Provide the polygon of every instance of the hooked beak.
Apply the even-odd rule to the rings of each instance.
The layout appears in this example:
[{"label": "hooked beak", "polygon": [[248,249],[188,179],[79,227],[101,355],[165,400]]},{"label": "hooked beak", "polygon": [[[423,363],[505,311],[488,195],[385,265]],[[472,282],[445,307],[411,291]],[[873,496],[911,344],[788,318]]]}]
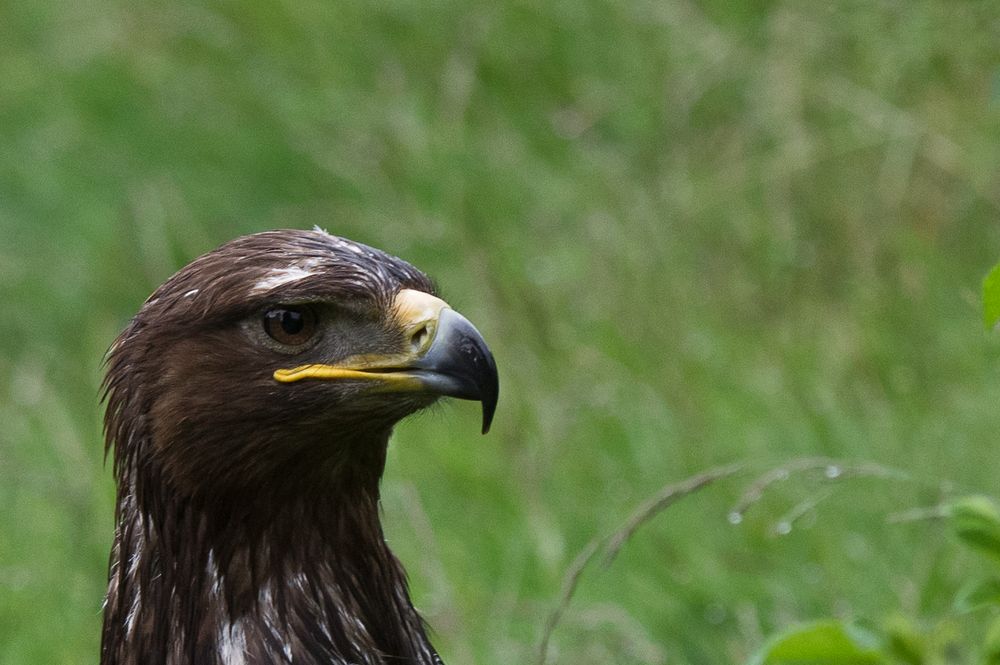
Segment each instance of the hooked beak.
[{"label": "hooked beak", "polygon": [[424,292],[404,288],[394,299],[393,308],[396,320],[403,330],[409,347],[403,352],[388,355],[374,354],[352,356],[337,364],[312,364],[276,370],[273,376],[279,382],[288,383],[306,379],[333,380],[342,379],[372,381],[376,390],[383,392],[416,392],[481,401],[483,418],[482,433],[488,433],[497,404],[499,385],[495,361],[483,338],[471,322],[448,306],[444,301]]}]

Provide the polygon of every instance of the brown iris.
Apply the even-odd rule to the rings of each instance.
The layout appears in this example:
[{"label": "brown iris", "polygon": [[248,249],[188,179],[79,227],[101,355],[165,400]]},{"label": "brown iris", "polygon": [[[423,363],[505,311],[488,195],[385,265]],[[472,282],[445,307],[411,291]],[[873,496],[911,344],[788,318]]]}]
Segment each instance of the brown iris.
[{"label": "brown iris", "polygon": [[280,343],[289,346],[298,346],[308,341],[316,331],[317,318],[314,311],[306,306],[280,306],[266,311],[263,316],[263,326],[265,331],[271,338]]}]

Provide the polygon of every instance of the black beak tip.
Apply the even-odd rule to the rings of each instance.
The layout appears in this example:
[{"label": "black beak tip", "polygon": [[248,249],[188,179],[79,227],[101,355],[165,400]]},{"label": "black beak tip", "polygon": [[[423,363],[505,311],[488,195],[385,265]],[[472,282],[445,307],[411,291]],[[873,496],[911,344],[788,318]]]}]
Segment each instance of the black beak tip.
[{"label": "black beak tip", "polygon": [[485,403],[483,405],[483,417],[482,434],[485,435],[489,432],[495,409],[495,405],[489,406]]},{"label": "black beak tip", "polygon": [[482,410],[482,434],[487,434],[491,426],[497,406],[499,391],[499,382],[496,364],[491,352],[476,330],[472,329],[475,334],[468,334],[458,345],[461,356],[464,357],[465,373],[464,384],[467,391],[462,397],[480,401]]},{"label": "black beak tip", "polygon": [[476,330],[476,337],[469,340],[475,348],[467,355],[474,370],[472,378],[476,388],[476,398],[481,402],[482,412],[482,435],[487,434],[491,426],[497,405],[499,393],[499,381],[496,363],[491,352]]},{"label": "black beak tip", "polygon": [[424,386],[437,394],[482,402],[482,433],[486,434],[490,429],[497,405],[499,390],[499,382],[496,364],[491,352],[480,334],[469,321],[453,310],[445,309],[440,316],[437,337],[428,351],[413,367],[423,372]]},{"label": "black beak tip", "polygon": [[483,421],[482,426],[482,435],[488,434],[492,423],[498,401],[499,385],[495,365],[491,356],[490,361],[492,372],[491,376],[492,380],[485,385],[480,385],[481,393],[481,400]]}]

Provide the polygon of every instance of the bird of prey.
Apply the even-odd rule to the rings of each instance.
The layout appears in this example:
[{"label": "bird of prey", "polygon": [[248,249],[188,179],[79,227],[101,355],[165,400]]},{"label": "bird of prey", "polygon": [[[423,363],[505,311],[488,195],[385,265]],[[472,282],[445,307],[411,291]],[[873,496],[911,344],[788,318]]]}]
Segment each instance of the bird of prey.
[{"label": "bird of prey", "polygon": [[445,396],[481,401],[485,434],[497,403],[498,381],[494,358],[475,327],[438,297],[428,276],[401,259],[317,229],[272,231],[238,238],[193,261],[156,289],[112,346],[107,356],[105,437],[117,480],[116,527],[110,560],[101,649],[102,665],[234,665],[293,664],[420,665],[441,663],[411,602],[403,569],[386,544],[379,519],[379,488],[390,431],[399,420]]}]

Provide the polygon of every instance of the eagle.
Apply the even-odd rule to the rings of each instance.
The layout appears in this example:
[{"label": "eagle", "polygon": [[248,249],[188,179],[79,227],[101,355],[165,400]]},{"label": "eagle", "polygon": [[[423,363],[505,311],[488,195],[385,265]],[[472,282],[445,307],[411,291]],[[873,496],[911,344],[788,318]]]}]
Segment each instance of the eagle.
[{"label": "eagle", "polygon": [[477,328],[440,298],[430,278],[409,263],[368,246],[316,229],[269,231],[237,238],[194,260],[154,291],[107,352],[104,385],[106,455],[112,455],[117,491],[116,524],[110,556],[101,645],[102,665],[238,665],[289,664],[418,665],[441,663],[409,595],[404,569],[386,544],[380,521],[379,486],[391,431],[398,421],[445,396],[481,401],[484,433],[489,429],[498,398],[498,375],[493,357]]}]

